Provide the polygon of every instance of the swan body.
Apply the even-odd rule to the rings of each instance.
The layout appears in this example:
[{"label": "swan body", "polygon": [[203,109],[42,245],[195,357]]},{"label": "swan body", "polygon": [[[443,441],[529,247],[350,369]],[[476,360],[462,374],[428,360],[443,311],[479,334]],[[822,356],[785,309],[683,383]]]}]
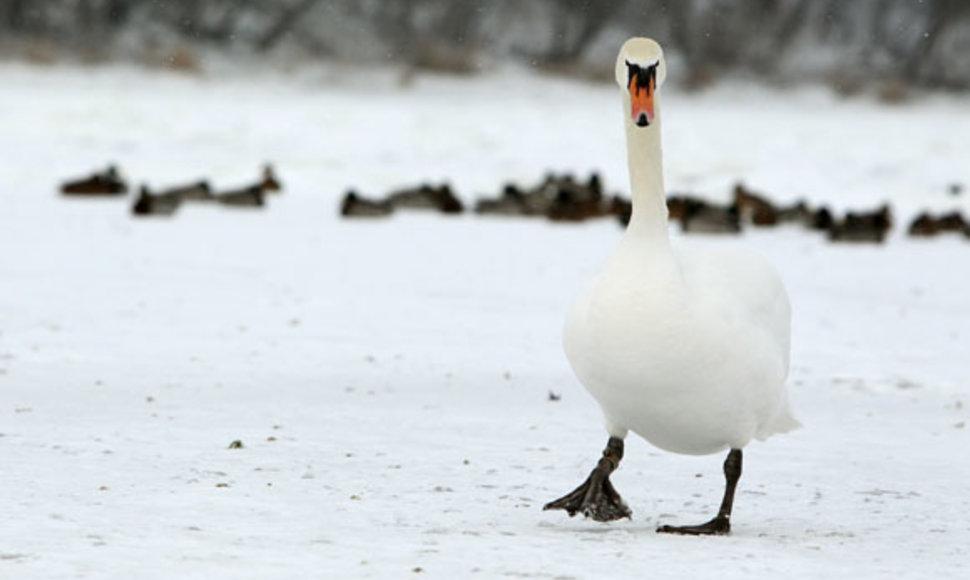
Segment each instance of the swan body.
[{"label": "swan body", "polygon": [[[791,415],[784,386],[788,371],[790,342],[790,306],[783,285],[771,267],[756,255],[736,250],[718,250],[671,243],[667,230],[667,214],[662,174],[659,88],[666,74],[661,48],[650,39],[632,39],[625,44],[617,61],[617,79],[623,90],[624,113],[633,199],[633,217],[613,257],[572,306],[564,330],[564,349],[575,374],[600,404],[610,435],[622,438],[631,430],[656,446],[674,452],[699,455],[744,447],[753,438],[762,439],[798,426]],[[644,104],[634,76],[652,65],[652,102]]]},{"label": "swan body", "polygon": [[745,446],[753,438],[761,439],[797,426],[790,414],[783,386],[788,370],[790,305],[780,281],[768,265],[754,257],[738,252],[700,249],[694,247],[652,248],[632,231],[627,233],[614,256],[574,305],[568,316],[564,334],[564,349],[577,376],[602,407],[609,435],[623,438],[630,429],[660,449],[697,456]]}]

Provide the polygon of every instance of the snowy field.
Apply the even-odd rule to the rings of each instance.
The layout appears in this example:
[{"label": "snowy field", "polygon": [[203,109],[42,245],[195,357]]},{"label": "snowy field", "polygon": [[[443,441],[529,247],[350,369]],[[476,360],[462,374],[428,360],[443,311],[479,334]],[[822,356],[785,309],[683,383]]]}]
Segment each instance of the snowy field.
[{"label": "snowy field", "polygon": [[[333,578],[970,578],[970,241],[954,237],[914,242],[901,233],[920,208],[970,210],[970,193],[950,197],[947,185],[970,180],[970,98],[932,96],[891,108],[862,98],[843,102],[819,90],[769,91],[730,85],[696,95],[666,93],[664,130],[668,187],[724,199],[736,178],[783,201],[803,197],[843,210],[893,202],[898,225],[884,246],[837,246],[795,227],[749,233],[733,239],[699,237],[696,243],[748,245],[774,262],[788,286],[794,307],[791,399],[804,429],[748,448],[729,538],[658,536],[658,523],[698,523],[713,515],[722,494],[721,456],[690,458],[659,452],[632,435],[614,483],[634,511],[633,520],[602,524],[541,510],[542,504],[574,488],[592,468],[606,440],[597,407],[570,373],[559,342],[566,306],[611,251],[622,231],[613,221],[580,225],[411,214],[371,222],[339,220],[337,202],[349,185],[374,194],[427,179],[451,181],[465,201],[496,193],[505,179],[534,183],[548,170],[602,171],[609,187],[626,191],[624,143],[616,88],[529,77],[513,72],[470,80],[423,78],[404,90],[386,70],[367,74],[339,70],[197,79],[123,69],[29,68],[0,65],[0,578],[234,579]],[[274,161],[286,189],[261,212],[187,205],[172,219],[134,220],[127,200],[67,200],[55,192],[58,182],[102,166],[116,160],[133,184],[169,185],[209,176],[220,188],[252,181],[264,161]]]}]

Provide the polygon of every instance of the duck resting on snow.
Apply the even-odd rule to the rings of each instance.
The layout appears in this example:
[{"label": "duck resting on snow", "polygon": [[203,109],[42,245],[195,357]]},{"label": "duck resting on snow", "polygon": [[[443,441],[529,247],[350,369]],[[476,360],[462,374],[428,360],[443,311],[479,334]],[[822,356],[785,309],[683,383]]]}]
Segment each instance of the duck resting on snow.
[{"label": "duck resting on snow", "polygon": [[564,349],[574,372],[601,407],[609,437],[601,459],[583,484],[567,495],[544,506],[606,522],[632,515],[608,478],[622,460],[625,437],[631,430],[659,448],[681,454],[704,455],[729,451],[724,466],[726,488],[720,509],[714,519],[701,525],[659,527],[658,532],[698,535],[728,534],[735,489],[742,471],[742,449],[753,439],[763,439],[798,427],[789,409],[785,385],[789,362],[790,308],[786,292],[772,268],[754,255],[735,250],[715,250],[672,244],[668,234],[668,215],[663,184],[660,131],[662,116],[660,92],[667,71],[661,48],[653,39],[634,38],[624,43],[616,62],[616,79],[621,88],[633,199],[632,217],[615,253],[569,311],[564,331]]}]

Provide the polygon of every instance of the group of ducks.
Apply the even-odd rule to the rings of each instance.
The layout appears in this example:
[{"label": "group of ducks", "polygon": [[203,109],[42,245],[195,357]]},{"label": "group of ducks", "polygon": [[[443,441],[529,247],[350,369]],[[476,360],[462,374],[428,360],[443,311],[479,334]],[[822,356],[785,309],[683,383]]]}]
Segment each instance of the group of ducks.
[{"label": "group of ducks", "polygon": [[[169,216],[175,213],[183,202],[213,202],[228,206],[241,207],[264,207],[267,193],[282,191],[282,186],[271,165],[267,164],[263,167],[260,179],[251,185],[215,192],[207,180],[203,180],[170,188],[157,192],[152,192],[146,184],[141,185],[138,197],[132,207],[132,214],[142,216]],[[105,196],[126,195],[128,186],[115,165],[111,165],[106,169],[83,178],[64,183],[61,187],[61,192],[66,195],[77,196]]]},{"label": "group of ducks", "polygon": [[371,199],[360,196],[355,190],[348,191],[344,197],[341,206],[341,215],[348,217],[377,217],[389,215],[398,209],[414,209],[431,210],[449,214],[455,214],[464,212],[464,206],[454,193],[448,183],[437,185],[423,184],[417,187],[397,190],[390,193],[383,199]]},{"label": "group of ducks", "polygon": [[558,175],[550,173],[535,187],[528,189],[523,189],[511,183],[505,185],[500,195],[496,198],[484,198],[477,201],[475,209],[476,213],[487,215],[542,217],[555,221],[578,221],[606,217],[614,217],[623,222],[628,221],[632,210],[632,203],[618,194],[609,195],[604,191],[603,182],[598,173],[594,172],[584,181],[577,180],[570,174]]},{"label": "group of ducks", "polygon": [[[683,202],[687,207],[681,221],[683,231],[691,231],[690,211],[700,205],[703,209],[693,211],[730,215],[724,219],[724,231],[740,231],[740,223],[744,221],[758,227],[770,227],[783,224],[797,224],[814,231],[825,232],[829,240],[835,242],[866,242],[881,243],[892,227],[893,220],[891,208],[885,204],[871,211],[850,211],[838,219],[827,206],[813,208],[802,199],[789,206],[778,206],[762,195],[749,190],[742,183],[734,186],[732,202],[724,207],[715,206],[690,198]],[[708,219],[702,225],[707,225],[713,220]]]},{"label": "group of ducks", "polygon": [[[498,199],[479,199],[474,208],[475,213],[512,216],[543,217],[558,221],[579,221],[591,218],[630,213],[631,203],[618,196],[604,197],[600,177],[594,172],[586,182],[579,182],[569,175],[560,176],[549,174],[542,183],[532,189],[523,189],[513,184],[507,184]],[[379,199],[364,198],[354,190],[348,191],[342,200],[340,214],[345,217],[374,217],[387,216],[400,209],[419,209],[432,210],[448,214],[462,213],[465,208],[448,183],[438,185],[422,184],[416,187],[396,190]]]},{"label": "group of ducks", "polygon": [[[849,211],[839,219],[827,206],[813,207],[803,200],[783,207],[739,183],[734,188],[731,202],[723,205],[710,202],[693,195],[675,193],[668,196],[666,200],[670,222],[677,222],[684,233],[736,234],[741,232],[744,224],[763,227],[791,224],[825,233],[832,242],[883,242],[893,224],[892,209],[885,204],[871,211]],[[482,215],[536,217],[557,221],[575,222],[601,218],[614,218],[624,227],[629,223],[632,207],[630,200],[619,194],[607,194],[599,173],[593,172],[584,181],[567,174],[548,174],[535,187],[525,188],[508,182],[498,196],[477,199],[473,212]],[[391,215],[396,209],[426,209],[451,214],[463,212],[463,205],[448,184],[435,185],[423,184],[417,187],[395,190],[382,199],[364,198],[352,189],[343,197],[340,214],[347,217],[375,217]],[[961,232],[970,238],[970,225],[958,211],[937,217],[924,213],[915,218],[908,231],[911,236],[931,236],[945,232]]]}]

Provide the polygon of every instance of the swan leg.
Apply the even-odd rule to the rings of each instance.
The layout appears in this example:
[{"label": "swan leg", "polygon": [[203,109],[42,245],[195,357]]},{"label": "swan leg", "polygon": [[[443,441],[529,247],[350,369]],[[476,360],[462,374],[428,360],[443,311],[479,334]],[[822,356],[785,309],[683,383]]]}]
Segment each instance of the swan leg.
[{"label": "swan leg", "polygon": [[726,480],[726,487],[724,497],[717,516],[708,522],[699,525],[689,526],[673,526],[665,525],[658,528],[657,533],[670,533],[688,535],[727,535],[730,531],[730,520],[736,487],[742,473],[742,451],[738,449],[731,449],[724,464],[724,472]]},{"label": "swan leg", "polygon": [[570,517],[580,513],[597,521],[609,521],[631,516],[631,512],[609,480],[609,475],[616,470],[623,455],[624,444],[622,438],[610,437],[602,457],[583,484],[565,496],[544,505],[543,510],[565,509]]}]

